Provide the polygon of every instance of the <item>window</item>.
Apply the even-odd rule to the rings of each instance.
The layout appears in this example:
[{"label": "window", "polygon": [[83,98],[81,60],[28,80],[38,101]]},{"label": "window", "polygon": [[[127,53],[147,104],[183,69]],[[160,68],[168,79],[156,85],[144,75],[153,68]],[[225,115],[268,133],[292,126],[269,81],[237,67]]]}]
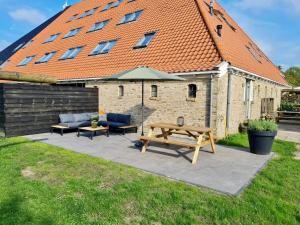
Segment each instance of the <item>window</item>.
[{"label": "window", "polygon": [[248,101],[252,102],[254,99],[254,88],[253,81],[249,79],[246,79],[246,85],[244,87],[244,100],[245,102]]},{"label": "window", "polygon": [[158,97],[158,89],[157,85],[152,85],[151,88],[151,97],[155,98]]},{"label": "window", "polygon": [[140,10],[138,11],[137,11],[133,13],[127,14],[123,17],[119,23],[120,24],[124,24],[130,22],[135,21],[139,18],[143,11],[144,10]]},{"label": "window", "polygon": [[67,23],[73,21],[75,19],[77,19],[75,18],[79,15],[77,14],[76,14],[72,16],[65,22]]},{"label": "window", "polygon": [[112,7],[114,3],[115,2],[111,2],[107,4],[101,11],[102,12],[106,11]]},{"label": "window", "polygon": [[14,52],[18,51],[19,49],[23,47],[24,43],[22,43],[18,45],[13,51]]},{"label": "window", "polygon": [[23,49],[29,46],[33,43],[33,40],[31,40],[27,42],[22,48]]},{"label": "window", "polygon": [[122,85],[121,84],[118,88],[118,95],[119,97],[123,97],[124,95],[124,86]]},{"label": "window", "polygon": [[93,15],[98,8],[99,7],[95,7],[95,8],[88,10],[87,10],[77,19],[81,19],[87,16],[89,16]]},{"label": "window", "polygon": [[124,0],[118,0],[110,7],[113,8],[118,7]]},{"label": "window", "polygon": [[257,62],[262,63],[260,60],[260,56],[261,57],[252,46],[248,46],[246,45],[247,50],[248,50],[253,57]]},{"label": "window", "polygon": [[152,33],[146,33],[144,36],[138,43],[134,48],[135,49],[140,48],[144,48],[148,46],[153,39],[155,35],[155,32],[150,32]]},{"label": "window", "polygon": [[92,32],[103,29],[109,22],[111,20],[104,20],[106,21],[99,22],[94,24],[88,31],[88,32]]},{"label": "window", "polygon": [[194,84],[189,84],[188,87],[188,98],[196,98],[197,94],[197,86]]},{"label": "window", "polygon": [[76,57],[80,52],[83,48],[83,46],[80,47],[72,48],[68,50],[64,54],[60,59],[61,60],[72,59]]},{"label": "window", "polygon": [[110,40],[112,41],[103,42],[99,43],[96,47],[90,54],[90,55],[94,55],[103,54],[109,53],[109,51],[113,48],[117,41],[118,40]]},{"label": "window", "polygon": [[61,34],[59,33],[51,35],[48,39],[45,39],[47,40],[43,43],[47,43],[52,42],[57,39],[57,37]]},{"label": "window", "polygon": [[34,59],[35,55],[33,56],[29,56],[27,57],[18,64],[17,66],[25,66],[26,65]]},{"label": "window", "polygon": [[77,28],[72,30],[71,30],[63,37],[66,38],[73,37],[74,36],[78,33],[80,32],[81,28]]},{"label": "window", "polygon": [[56,53],[56,51],[52,52],[47,53],[37,61],[36,60],[36,64],[45,63],[49,61]]}]

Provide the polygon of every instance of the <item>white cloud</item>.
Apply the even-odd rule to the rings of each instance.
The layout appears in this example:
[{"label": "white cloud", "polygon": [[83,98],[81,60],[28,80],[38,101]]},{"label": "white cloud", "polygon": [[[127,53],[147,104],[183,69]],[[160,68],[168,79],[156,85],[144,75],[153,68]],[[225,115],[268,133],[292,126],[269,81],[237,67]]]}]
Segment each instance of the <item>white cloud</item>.
[{"label": "white cloud", "polygon": [[5,40],[0,40],[0,51],[1,51],[10,45],[11,43]]},{"label": "white cloud", "polygon": [[36,9],[30,8],[20,8],[9,12],[9,15],[15,20],[20,21],[24,21],[30,23],[34,25],[38,25],[45,21],[47,17],[40,11]]}]

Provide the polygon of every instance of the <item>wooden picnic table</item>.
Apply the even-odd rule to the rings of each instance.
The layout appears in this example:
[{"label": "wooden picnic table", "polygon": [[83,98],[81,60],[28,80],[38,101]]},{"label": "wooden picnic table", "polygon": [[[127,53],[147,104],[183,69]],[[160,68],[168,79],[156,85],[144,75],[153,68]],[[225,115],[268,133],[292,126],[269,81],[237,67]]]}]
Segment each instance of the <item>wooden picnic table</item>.
[{"label": "wooden picnic table", "polygon": [[[156,123],[149,125],[150,129],[148,135],[149,136],[140,136],[140,140],[144,142],[144,145],[141,153],[145,153],[150,142],[155,142],[174,145],[190,148],[195,150],[194,155],[192,160],[192,164],[195,164],[197,161],[200,149],[202,147],[205,145],[210,144],[214,154],[216,152],[215,145],[212,132],[212,129],[208,128],[202,128],[190,126],[179,126],[175,124],[165,123]],[[179,140],[169,139],[170,136],[175,135],[173,134],[192,137],[197,143],[192,143],[189,141],[185,141]],[[155,129],[158,129],[162,132],[158,134],[154,134]]]}]

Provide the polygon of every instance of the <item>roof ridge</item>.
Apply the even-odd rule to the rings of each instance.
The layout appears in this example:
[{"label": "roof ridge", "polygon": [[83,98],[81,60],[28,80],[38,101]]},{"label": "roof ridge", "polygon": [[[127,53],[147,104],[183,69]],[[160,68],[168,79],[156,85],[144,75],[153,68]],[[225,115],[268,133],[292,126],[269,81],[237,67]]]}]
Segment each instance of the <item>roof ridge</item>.
[{"label": "roof ridge", "polygon": [[208,24],[208,20],[209,20],[205,14],[203,10],[198,1],[199,0],[194,0],[194,1],[196,5],[200,15],[203,19],[205,25],[213,41],[220,56],[222,60],[222,61],[226,61],[225,58],[224,54],[221,49],[222,49],[217,40],[216,41],[217,37],[214,33],[214,32]]}]

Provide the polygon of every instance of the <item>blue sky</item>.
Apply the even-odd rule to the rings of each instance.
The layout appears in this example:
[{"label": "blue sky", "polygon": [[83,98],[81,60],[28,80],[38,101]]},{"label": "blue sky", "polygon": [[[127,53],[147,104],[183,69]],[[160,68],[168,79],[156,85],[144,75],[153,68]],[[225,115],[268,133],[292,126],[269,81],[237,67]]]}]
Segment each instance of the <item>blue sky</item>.
[{"label": "blue sky", "polygon": [[[300,66],[300,0],[218,0],[226,9],[230,14],[246,31],[273,61],[276,65],[281,65],[285,68],[292,66]],[[57,12],[61,10],[65,0],[0,0],[0,51],[4,48]],[[68,3],[71,4],[79,0],[69,0]]]}]

